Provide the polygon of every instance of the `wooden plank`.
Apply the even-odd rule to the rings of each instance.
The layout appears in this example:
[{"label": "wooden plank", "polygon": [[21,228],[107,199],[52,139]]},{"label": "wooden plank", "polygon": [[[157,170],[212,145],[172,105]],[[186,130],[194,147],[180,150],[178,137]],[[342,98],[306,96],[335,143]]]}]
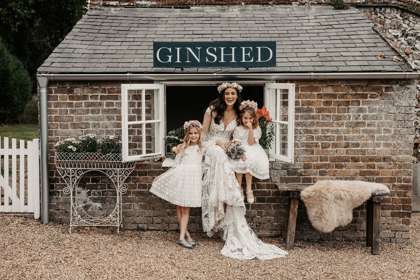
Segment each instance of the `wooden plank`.
[{"label": "wooden plank", "polygon": [[24,167],[25,155],[26,150],[25,147],[25,142],[26,141],[20,140],[19,145],[19,182],[18,186],[19,190],[19,197],[20,207],[23,211],[25,208],[25,179],[26,171]]},{"label": "wooden plank", "polygon": [[34,139],[31,143],[32,149],[32,157],[31,161],[33,162],[33,169],[31,173],[32,173],[33,179],[32,179],[28,181],[33,181],[33,206],[34,218],[39,220],[40,216],[40,183],[39,166],[40,162],[39,153],[39,141],[38,139]]},{"label": "wooden plank", "polygon": [[34,165],[34,161],[32,153],[33,148],[32,147],[32,142],[28,142],[28,160],[27,164],[28,172],[28,180],[27,184],[28,188],[28,199],[27,208],[29,212],[33,212],[34,203],[33,198],[34,200],[34,182],[35,180],[33,172]]},{"label": "wooden plank", "polygon": [[289,214],[286,241],[286,249],[290,249],[294,247],[295,233],[296,229],[297,213],[299,203],[299,199],[295,197],[291,197],[290,200]]},{"label": "wooden plank", "polygon": [[16,143],[16,139],[12,138],[11,158],[12,166],[11,170],[12,172],[11,190],[12,194],[12,211],[15,212],[21,212],[19,201],[19,197],[17,195],[16,181],[17,177],[16,154],[17,150]]},{"label": "wooden plank", "polygon": [[280,183],[276,183],[277,188],[281,191],[294,192],[300,192],[302,191],[310,185],[302,185],[292,184]]},{"label": "wooden plank", "polygon": [[373,214],[372,201],[370,198],[366,203],[366,246],[372,246],[372,216]]},{"label": "wooden plank", "polygon": [[379,254],[380,232],[380,225],[381,207],[381,203],[373,198],[373,205],[372,226],[372,243],[371,252],[374,256]]},{"label": "wooden plank", "polygon": [[[9,156],[8,154],[4,154],[3,160],[4,172],[3,179],[1,183],[4,193],[4,205],[2,211],[9,212],[13,209],[9,203],[11,196],[9,184]],[[4,137],[3,150],[6,150],[5,151],[9,149],[9,139],[8,137]]]}]

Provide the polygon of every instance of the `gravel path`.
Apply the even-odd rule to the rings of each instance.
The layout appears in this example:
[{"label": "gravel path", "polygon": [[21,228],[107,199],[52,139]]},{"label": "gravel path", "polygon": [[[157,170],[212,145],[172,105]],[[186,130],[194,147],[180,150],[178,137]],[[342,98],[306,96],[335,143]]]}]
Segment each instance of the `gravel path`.
[{"label": "gravel path", "polygon": [[[267,261],[238,261],[222,257],[219,252],[222,246],[222,242],[203,237],[199,238],[200,246],[191,251],[184,249],[175,244],[176,233],[126,231],[118,235],[111,230],[103,229],[76,229],[76,233],[69,235],[65,225],[41,225],[36,221],[20,217],[0,216],[0,279],[181,279],[312,279],[420,279],[420,213],[412,217],[412,244],[404,247],[393,244],[383,244],[380,256],[372,256],[367,248],[360,243],[334,243],[330,242],[314,243],[298,242],[296,248],[290,252],[290,257]],[[278,244],[276,239],[266,239],[266,241]]]}]

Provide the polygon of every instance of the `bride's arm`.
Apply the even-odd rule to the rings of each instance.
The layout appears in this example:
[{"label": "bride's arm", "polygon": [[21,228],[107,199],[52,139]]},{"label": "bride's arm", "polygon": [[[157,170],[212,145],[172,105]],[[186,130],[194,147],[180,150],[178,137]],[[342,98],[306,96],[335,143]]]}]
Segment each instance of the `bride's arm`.
[{"label": "bride's arm", "polygon": [[209,129],[211,121],[212,115],[211,117],[211,112],[208,110],[206,110],[205,114],[204,114],[202,126],[203,126],[202,132],[201,139],[205,139]]}]

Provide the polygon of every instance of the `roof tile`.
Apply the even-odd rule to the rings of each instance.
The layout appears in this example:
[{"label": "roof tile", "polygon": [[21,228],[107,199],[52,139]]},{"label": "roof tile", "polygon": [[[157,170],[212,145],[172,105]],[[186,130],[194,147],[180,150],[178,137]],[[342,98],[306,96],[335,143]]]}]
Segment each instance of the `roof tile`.
[{"label": "roof tile", "polygon": [[[373,71],[391,72],[411,71],[409,66],[404,62],[393,61],[391,57],[398,55],[372,28],[372,23],[355,8],[344,10],[335,10],[328,6],[315,6],[310,9],[302,7],[281,5],[277,6],[199,6],[189,9],[147,8],[106,8],[99,10],[90,10],[76,25],[63,41],[37,70],[42,73],[70,73],[155,72],[177,72],[172,68],[153,68],[152,59],[153,41],[205,41],[228,40],[275,40],[277,44],[277,62],[274,68],[258,68],[257,71],[284,72],[320,72],[335,71],[340,72]],[[240,68],[191,68],[184,71],[201,72],[221,71],[230,72],[254,71]],[[379,59],[375,56],[384,53],[386,59]]]}]

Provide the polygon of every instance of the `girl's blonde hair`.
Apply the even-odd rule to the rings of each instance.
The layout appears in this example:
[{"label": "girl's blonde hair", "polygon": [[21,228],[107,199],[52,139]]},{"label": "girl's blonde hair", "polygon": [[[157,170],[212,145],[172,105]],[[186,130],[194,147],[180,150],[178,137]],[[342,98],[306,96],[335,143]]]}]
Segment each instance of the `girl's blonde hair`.
[{"label": "girl's blonde hair", "polygon": [[185,135],[183,140],[184,148],[188,147],[191,144],[189,136],[189,133],[191,129],[197,129],[199,136],[199,138],[197,142],[198,146],[201,148],[202,141],[201,137],[202,127],[200,123],[199,124],[199,125],[195,123],[190,123],[185,129]]},{"label": "girl's blonde hair", "polygon": [[254,129],[258,127],[259,125],[259,124],[256,112],[253,108],[249,107],[244,107],[240,112],[239,119],[238,121],[239,125],[245,126],[242,120],[244,114],[246,113],[250,113],[250,114],[253,119],[252,125]]}]

